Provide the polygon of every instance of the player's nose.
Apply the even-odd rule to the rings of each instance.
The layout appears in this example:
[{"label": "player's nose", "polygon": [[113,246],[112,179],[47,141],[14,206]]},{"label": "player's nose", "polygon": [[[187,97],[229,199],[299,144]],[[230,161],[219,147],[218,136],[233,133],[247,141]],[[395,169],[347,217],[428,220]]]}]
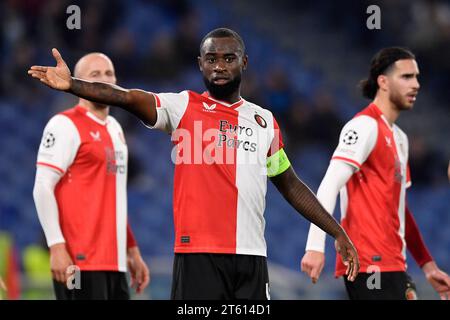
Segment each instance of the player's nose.
[{"label": "player's nose", "polygon": [[223,62],[219,59],[214,66],[213,70],[217,72],[222,72],[226,70],[226,67],[224,62]]},{"label": "player's nose", "polygon": [[115,84],[116,80],[114,76],[103,75],[99,80],[102,82],[108,83]]}]

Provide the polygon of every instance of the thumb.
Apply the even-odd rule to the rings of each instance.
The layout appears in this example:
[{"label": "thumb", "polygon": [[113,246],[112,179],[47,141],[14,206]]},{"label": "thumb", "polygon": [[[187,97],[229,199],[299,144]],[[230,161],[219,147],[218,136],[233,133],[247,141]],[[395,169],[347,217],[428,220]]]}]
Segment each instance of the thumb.
[{"label": "thumb", "polygon": [[53,48],[52,51],[52,53],[57,63],[57,67],[58,66],[62,64],[64,64],[64,60],[63,60],[61,55],[57,49],[55,48]]}]

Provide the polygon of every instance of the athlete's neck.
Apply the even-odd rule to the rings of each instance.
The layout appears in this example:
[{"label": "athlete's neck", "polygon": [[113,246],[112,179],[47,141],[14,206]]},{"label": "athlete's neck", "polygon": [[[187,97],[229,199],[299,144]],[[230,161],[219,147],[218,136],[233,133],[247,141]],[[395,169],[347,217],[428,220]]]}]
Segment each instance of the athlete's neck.
[{"label": "athlete's neck", "polygon": [[109,107],[106,105],[95,103],[92,102],[84,99],[79,99],[79,101],[78,105],[82,106],[88,110],[98,118],[103,121],[105,121],[109,113]]},{"label": "athlete's neck", "polygon": [[223,97],[219,98],[214,96],[212,93],[208,91],[209,96],[214,99],[217,100],[225,102],[231,104],[233,104],[241,100],[240,91],[241,90],[237,90],[237,91],[233,93],[229,96],[227,97]]},{"label": "athlete's neck", "polygon": [[399,108],[393,103],[392,102],[388,97],[377,95],[374,100],[373,103],[378,107],[385,117],[391,126],[393,125],[399,116],[400,112]]}]

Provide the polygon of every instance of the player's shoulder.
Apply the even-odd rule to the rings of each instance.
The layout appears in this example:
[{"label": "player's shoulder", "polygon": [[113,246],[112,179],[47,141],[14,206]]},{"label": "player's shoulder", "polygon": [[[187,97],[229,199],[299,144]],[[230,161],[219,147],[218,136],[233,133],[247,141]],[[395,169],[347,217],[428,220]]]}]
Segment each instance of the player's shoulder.
[{"label": "player's shoulder", "polygon": [[188,97],[192,97],[201,96],[198,93],[190,90],[182,90],[184,91],[174,92],[167,92],[151,93],[159,97],[180,97],[184,98]]},{"label": "player's shoulder", "polygon": [[51,117],[47,123],[46,127],[49,128],[49,127],[56,128],[70,128],[74,127],[74,123],[71,118],[71,117],[66,114],[67,109],[66,111],[56,114]]},{"label": "player's shoulder", "polygon": [[394,130],[398,132],[401,137],[406,140],[408,140],[407,134],[396,124],[393,125]]},{"label": "player's shoulder", "polygon": [[50,137],[53,139],[61,137],[66,137],[61,141],[66,141],[72,137],[74,139],[79,139],[80,135],[77,127],[71,118],[62,113],[60,113],[51,117],[44,128],[43,133],[44,137]]},{"label": "player's shoulder", "polygon": [[170,107],[186,106],[189,102],[193,100],[198,99],[195,92],[188,90],[184,90],[179,92],[167,92],[153,93],[156,100],[157,107],[165,107],[172,106]]},{"label": "player's shoulder", "polygon": [[377,129],[378,128],[378,124],[376,119],[368,115],[364,114],[357,114],[357,115],[348,121],[344,126],[344,128],[351,128],[358,129],[364,131],[372,131]]},{"label": "player's shoulder", "polygon": [[120,132],[124,133],[124,131],[120,123],[114,116],[110,115],[108,115],[106,121],[107,125],[113,128],[113,130],[116,130]]},{"label": "player's shoulder", "polygon": [[120,123],[114,116],[110,115],[108,115],[106,121],[108,123],[110,123],[116,126],[117,126],[121,127]]},{"label": "player's shoulder", "polygon": [[274,118],[273,113],[268,109],[257,104],[244,99],[244,104],[246,107],[251,109],[260,114],[265,114],[263,115],[267,116],[271,118]]}]

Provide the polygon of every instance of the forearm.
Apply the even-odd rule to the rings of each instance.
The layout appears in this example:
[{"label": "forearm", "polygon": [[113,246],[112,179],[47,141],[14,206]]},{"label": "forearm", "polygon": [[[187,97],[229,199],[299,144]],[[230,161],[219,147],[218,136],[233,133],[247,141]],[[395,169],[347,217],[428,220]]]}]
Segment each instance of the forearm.
[{"label": "forearm", "polygon": [[342,232],[342,228],[337,222],[325,209],[314,194],[304,183],[298,180],[293,183],[292,191],[286,195],[286,200],[300,213],[312,223],[335,238]]},{"label": "forearm", "polygon": [[[341,189],[347,182],[353,174],[355,169],[346,163],[339,161],[331,161],[326,173],[319,187],[317,194],[317,198],[330,215],[333,215],[335,209],[337,197]],[[312,250],[321,252],[325,252],[325,247],[326,233],[314,224],[311,224],[308,235],[306,250]]]},{"label": "forearm", "polygon": [[405,239],[407,247],[410,252],[419,266],[422,267],[433,259],[421,235],[417,225],[408,207],[406,207],[405,214]]},{"label": "forearm", "polygon": [[286,172],[279,176],[272,178],[272,180],[280,192],[289,203],[301,214],[307,219],[314,224],[330,235],[335,238],[339,235],[343,233],[343,230],[337,222],[325,209],[320,203],[314,194],[296,175],[292,168],[289,168]]},{"label": "forearm", "polygon": [[114,84],[87,81],[72,77],[69,92],[77,96],[90,101],[112,106],[117,106],[133,114],[146,123],[152,125],[156,122],[156,104],[154,96],[150,93],[142,90],[134,89],[126,89]]},{"label": "forearm", "polygon": [[37,170],[35,183],[33,191],[33,196],[39,220],[43,229],[49,247],[50,247],[58,243],[64,243],[65,240],[60,227],[59,220],[59,215],[57,202],[54,193],[54,188],[59,178],[58,173],[55,172],[48,168],[44,168],[38,167]]}]

